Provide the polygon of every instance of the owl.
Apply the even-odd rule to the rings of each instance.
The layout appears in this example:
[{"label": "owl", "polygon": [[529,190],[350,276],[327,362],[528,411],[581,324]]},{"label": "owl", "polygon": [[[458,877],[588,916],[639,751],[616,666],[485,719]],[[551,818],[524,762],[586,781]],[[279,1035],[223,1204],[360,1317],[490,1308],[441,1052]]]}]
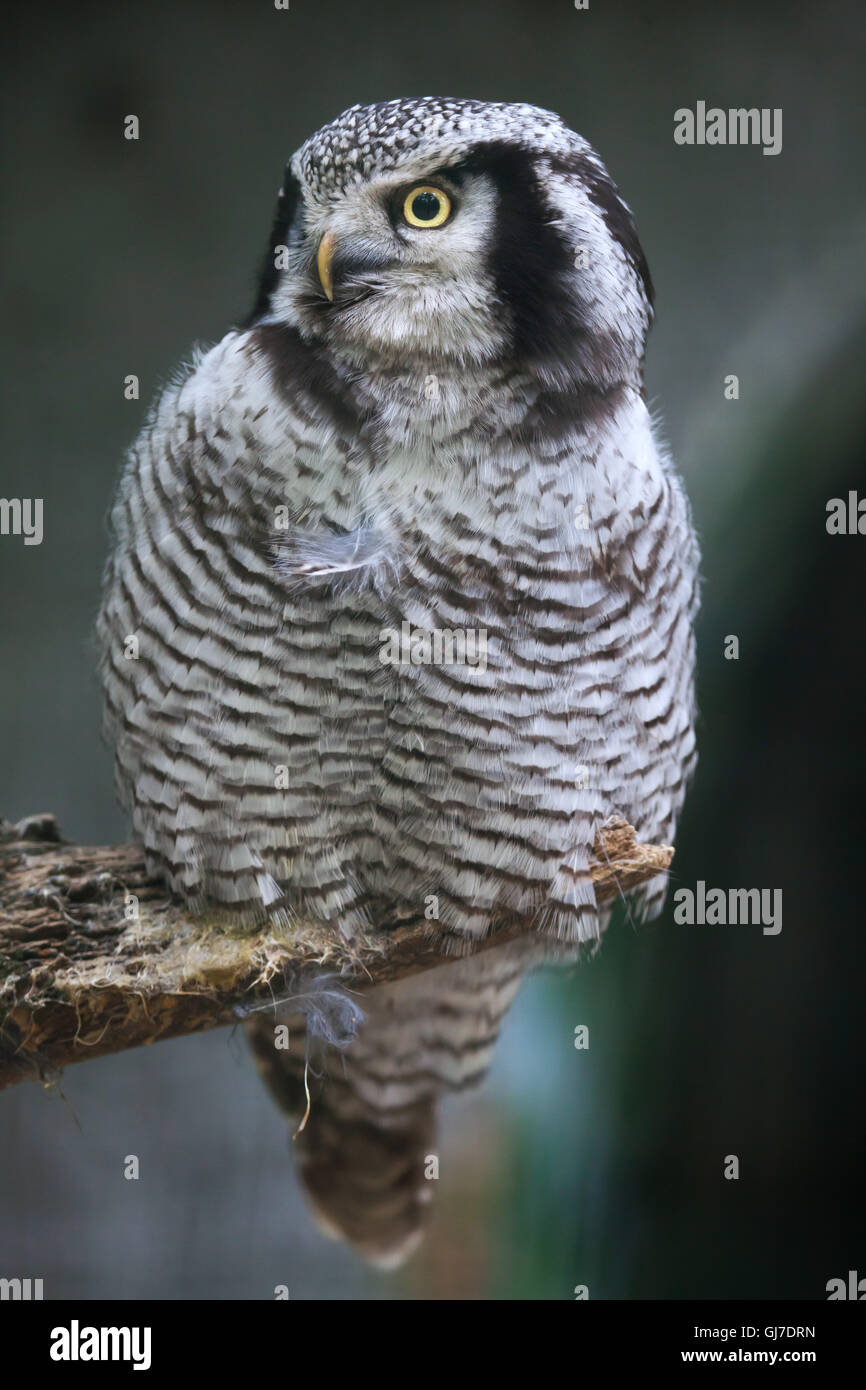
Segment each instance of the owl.
[{"label": "owl", "polygon": [[[597,154],[554,114],[528,105],[430,98],[352,107],[300,147],[286,169],[251,316],[193,361],[159,398],[126,463],[112,515],[113,537],[98,625],[107,735],[116,752],[116,784],[153,870],[194,909],[222,910],[232,921],[320,919],[351,942],[359,930],[420,912],[452,952],[468,948],[505,914],[545,941],[578,947],[598,940],[605,925],[588,872],[596,831],[613,814],[623,815],[646,841],[671,842],[694,761],[694,623],[699,553],[685,493],[650,419],[642,373],[654,291],[632,217]],[[666,886],[661,878],[640,889],[635,907],[647,915],[659,910]]]}]

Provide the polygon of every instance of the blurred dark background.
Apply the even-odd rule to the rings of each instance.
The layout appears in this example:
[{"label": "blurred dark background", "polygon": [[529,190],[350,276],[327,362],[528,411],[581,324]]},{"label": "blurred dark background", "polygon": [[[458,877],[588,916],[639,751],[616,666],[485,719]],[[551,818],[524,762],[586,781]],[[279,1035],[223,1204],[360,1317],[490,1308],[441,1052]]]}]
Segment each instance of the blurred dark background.
[{"label": "blurred dark background", "polygon": [[[401,1274],[373,1274],[314,1229],[297,1186],[285,1124],[259,1084],[241,1036],[224,1031],[70,1069],[52,1093],[27,1085],[0,1097],[0,1276],[44,1277],[46,1297],[267,1298],[283,1283],[295,1298],[569,1298],[584,1283],[593,1298],[824,1298],[827,1280],[865,1267],[863,1028],[864,537],[826,535],[826,501],[866,484],[863,465],[866,214],[863,191],[862,14],[857,4],[674,5],[446,0],[433,5],[291,0],[291,7],[209,0],[113,3],[40,4],[7,17],[3,79],[2,420],[0,495],[45,498],[44,544],[0,538],[0,810],[9,818],[52,809],[69,839],[102,843],[126,837],[102,743],[91,634],[106,544],[105,518],[120,460],[157,388],[195,343],[213,341],[245,312],[285,159],[309,133],[353,102],[431,94],[528,101],[556,110],[597,147],[634,210],[658,291],[647,378],[693,502],[704,550],[704,604],[699,631],[701,760],[680,833],[673,884],[782,888],[784,928],[676,926],[671,913],[639,930],[620,917],[594,961],[531,979],[506,1024],[486,1091],[446,1107],[436,1216],[429,1241]],[[766,158],[757,147],[683,148],[673,142],[674,109],[707,105],[783,108],[783,153]],[[124,401],[125,374],[141,376],[142,400]],[[123,1180],[123,1157],[140,1157],[141,1181]],[[123,116],[140,117],[139,142],[123,140]],[[590,1051],[572,1047],[578,1023],[590,1025]],[[726,1154],[740,1156],[740,1180],[723,1179]],[[726,374],[740,376],[740,400],[724,399]],[[740,660],[723,659],[726,635],[740,637]]]}]

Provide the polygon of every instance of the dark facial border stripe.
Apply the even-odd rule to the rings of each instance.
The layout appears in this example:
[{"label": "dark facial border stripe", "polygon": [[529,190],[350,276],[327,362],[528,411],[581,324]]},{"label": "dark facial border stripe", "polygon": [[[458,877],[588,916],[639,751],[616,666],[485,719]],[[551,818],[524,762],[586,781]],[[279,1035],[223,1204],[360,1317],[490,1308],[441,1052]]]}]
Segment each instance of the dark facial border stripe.
[{"label": "dark facial border stripe", "polygon": [[290,166],[286,166],[281,193],[277,205],[269,241],[262,260],[257,287],[255,304],[245,326],[249,326],[267,312],[272,294],[276,286],[280,273],[275,264],[275,246],[287,244],[289,232],[297,210],[301,192],[300,183],[291,172]]}]

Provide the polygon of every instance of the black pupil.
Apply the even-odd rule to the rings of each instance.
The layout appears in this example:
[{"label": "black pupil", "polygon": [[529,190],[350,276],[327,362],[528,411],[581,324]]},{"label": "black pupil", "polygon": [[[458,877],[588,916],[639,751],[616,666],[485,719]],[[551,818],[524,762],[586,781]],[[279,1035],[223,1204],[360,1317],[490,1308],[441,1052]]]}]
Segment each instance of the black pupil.
[{"label": "black pupil", "polygon": [[431,221],[440,213],[440,198],[433,192],[425,191],[416,195],[411,204],[413,215],[420,221]]}]

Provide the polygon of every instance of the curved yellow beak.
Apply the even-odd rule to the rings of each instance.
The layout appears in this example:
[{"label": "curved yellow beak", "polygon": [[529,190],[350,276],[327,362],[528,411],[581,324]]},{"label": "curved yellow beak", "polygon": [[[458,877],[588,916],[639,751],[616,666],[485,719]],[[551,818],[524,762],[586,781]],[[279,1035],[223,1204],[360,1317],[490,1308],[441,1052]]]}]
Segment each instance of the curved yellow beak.
[{"label": "curved yellow beak", "polygon": [[336,243],[336,236],[334,232],[330,231],[324,234],[320,242],[317,254],[317,271],[322,288],[329,301],[333,301],[333,283],[331,269],[332,260]]}]

